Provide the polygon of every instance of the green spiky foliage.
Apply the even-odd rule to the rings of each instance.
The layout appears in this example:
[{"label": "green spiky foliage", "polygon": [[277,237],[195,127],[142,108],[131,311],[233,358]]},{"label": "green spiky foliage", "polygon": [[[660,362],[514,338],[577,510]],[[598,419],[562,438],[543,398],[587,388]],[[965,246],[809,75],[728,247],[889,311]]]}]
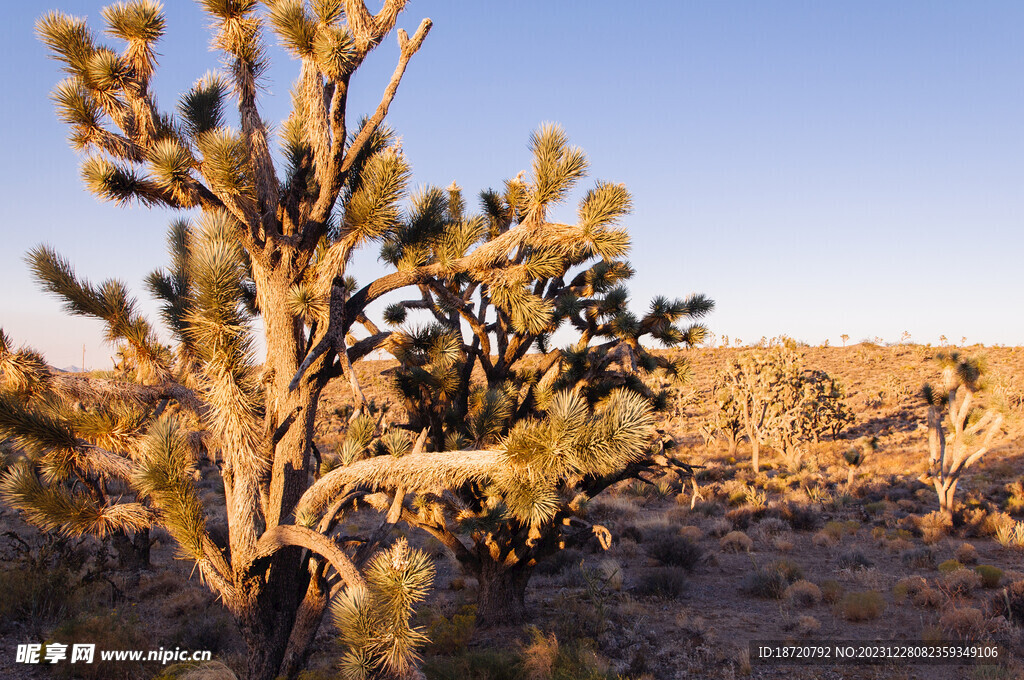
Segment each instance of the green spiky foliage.
[{"label": "green spiky foliage", "polygon": [[980,358],[963,356],[958,352],[936,354],[936,360],[941,369],[941,381],[940,385],[924,384],[921,394],[927,408],[927,420],[929,447],[928,468],[921,480],[933,484],[939,500],[940,511],[950,513],[954,510],[955,492],[964,472],[988,453],[1001,432],[1004,414],[994,407],[984,407],[980,404],[984,387],[984,363]]},{"label": "green spiky foliage", "polygon": [[[628,232],[618,222],[631,211],[631,198],[624,185],[598,181],[580,200],[574,225],[552,222],[547,219],[587,172],[587,159],[556,124],[544,124],[529,140],[533,158],[531,170],[505,182],[503,191],[488,190],[481,194],[483,215],[468,215],[461,191],[453,184],[445,190],[430,187],[416,196],[404,227],[383,242],[381,257],[403,271],[427,266],[437,273],[419,282],[420,298],[394,303],[384,316],[390,325],[402,325],[411,311],[420,310],[460,341],[462,355],[457,371],[460,382],[443,437],[436,427],[430,431],[432,448],[442,449],[445,437],[470,436],[467,431],[453,432],[468,416],[471,375],[477,367],[483,372],[488,389],[504,391],[512,402],[512,416],[518,420],[540,411],[557,390],[580,388],[594,402],[618,387],[628,387],[661,404],[668,394],[651,388],[645,377],[660,373],[680,382],[690,376],[686,359],[649,352],[652,342],[668,348],[694,345],[703,340],[707,329],[696,321],[713,309],[713,302],[699,293],[684,299],[655,298],[642,316],[631,312],[625,282],[635,273],[625,258],[630,244]],[[552,334],[564,327],[571,328],[576,341],[562,349],[550,348]],[[530,352],[543,353],[542,361],[526,358]],[[505,388],[511,383],[521,386],[517,392]]]},{"label": "green spiky foliage", "polygon": [[418,649],[428,640],[423,631],[409,624],[415,605],[424,600],[433,580],[434,569],[427,555],[421,551],[410,548],[404,538],[398,540],[391,548],[375,556],[366,569],[366,586],[347,590],[333,602],[331,612],[346,649],[340,664],[340,675],[347,680],[368,680],[381,677],[406,678],[419,660]]},{"label": "green spiky foliage", "polygon": [[[428,269],[433,275],[418,280],[419,298],[392,303],[384,319],[396,328],[387,345],[400,364],[390,372],[409,419],[401,425],[424,436],[424,451],[455,452],[502,447],[523,456],[550,456],[553,444],[563,457],[538,467],[510,465],[509,485],[465,488],[440,500],[443,509],[409,521],[441,536],[465,569],[482,583],[478,611],[481,622],[523,619],[523,595],[533,566],[565,545],[595,536],[578,512],[584,501],[618,480],[667,463],[668,457],[654,463],[649,442],[630,442],[632,456],[572,461],[554,433],[534,425],[540,417],[557,429],[569,393],[578,422],[616,412],[629,394],[653,408],[665,404],[667,394],[649,385],[662,376],[678,384],[690,376],[685,358],[651,352],[651,343],[670,348],[698,344],[707,332],[697,321],[714,307],[703,294],[679,300],[657,297],[643,316],[631,313],[625,283],[634,273],[625,257],[631,241],[619,221],[631,210],[631,199],[624,186],[600,181],[580,200],[575,224],[555,223],[548,218],[586,173],[587,159],[557,125],[543,125],[531,138],[532,170],[506,182],[502,192],[486,191],[481,196],[483,215],[470,215],[458,186],[427,188],[416,195],[401,228],[383,241],[380,257],[402,272]],[[551,336],[564,327],[574,338],[568,347],[551,349]],[[446,513],[458,521],[436,523]],[[458,532],[469,530],[467,546]]]},{"label": "green spiky foliage", "polygon": [[848,468],[847,487],[849,490],[853,485],[855,473],[863,464],[868,456],[878,450],[879,446],[879,440],[877,436],[859,438],[854,444],[843,451],[842,457]]},{"label": "green spiky foliage", "polygon": [[70,536],[92,535],[113,540],[122,566],[146,566],[149,559],[149,531],[154,515],[151,505],[130,489],[138,441],[144,424],[155,410],[136,403],[100,398],[72,399],[65,387],[38,354],[26,348],[13,350],[5,333],[0,332],[0,437],[11,450],[0,480],[0,496],[8,505],[22,512],[28,521],[43,530]]},{"label": "green spiky foliage", "polygon": [[800,463],[800,446],[806,441],[819,441],[827,435],[837,439],[842,430],[853,418],[851,409],[845,404],[842,384],[823,371],[805,369],[794,342],[785,339],[767,349],[761,348],[740,353],[716,378],[716,392],[720,418],[727,424],[735,417],[742,425],[743,434],[750,443],[753,469],[759,471],[761,446],[768,444],[792,464]]},{"label": "green spiky foliage", "polygon": [[[171,264],[147,279],[173,343],[168,349],[119,281],[85,282],[51,246],[41,246],[29,254],[30,266],[45,289],[62,299],[69,313],[100,319],[122,360],[115,380],[57,374],[28,351],[12,350],[5,336],[1,370],[12,395],[8,420],[25,438],[51,420],[69,441],[61,447],[23,442],[32,458],[10,482],[22,501],[51,503],[49,528],[72,533],[90,525],[97,534],[119,520],[90,487],[104,488],[93,431],[75,420],[76,403],[88,413],[130,405],[144,413],[131,445],[120,440],[104,461],[120,460],[125,468],[112,488],[146,509],[151,522],[167,527],[204,580],[234,614],[249,650],[248,678],[260,680],[299,674],[333,592],[364,585],[359,571],[388,533],[352,552],[331,537],[335,521],[312,527],[297,524],[293,510],[320,470],[313,434],[320,392],[329,380],[345,376],[359,392],[350,364],[381,346],[387,337],[363,312],[383,294],[414,283],[421,272],[393,272],[358,289],[346,271],[361,244],[385,241],[401,228],[400,206],[409,180],[408,164],[383,121],[409,65],[432,26],[425,18],[412,36],[395,26],[407,0],[384,0],[373,14],[361,0],[202,0],[222,63],[183,93],[173,110],[159,107],[152,91],[160,57],[174,52],[159,45],[166,27],[162,6],[153,0],[128,0],[103,9],[104,36],[82,19],[52,11],[37,22],[38,35],[65,72],[53,95],[59,118],[69,127],[71,145],[83,154],[80,173],[88,190],[118,205],[135,204],[189,211],[189,221],[175,222],[169,238]],[[369,53],[393,30],[398,35],[398,63],[375,109],[359,120],[346,112],[352,77]],[[300,63],[290,113],[274,139],[260,105],[272,34]],[[228,516],[228,545],[210,541],[186,473],[197,456],[207,456],[221,468]],[[267,361],[260,367],[254,352],[256,329],[262,330]],[[55,480],[45,474],[58,458],[71,474]],[[353,440],[349,457],[353,461],[376,447]],[[403,450],[397,434],[387,440],[391,451]]]}]

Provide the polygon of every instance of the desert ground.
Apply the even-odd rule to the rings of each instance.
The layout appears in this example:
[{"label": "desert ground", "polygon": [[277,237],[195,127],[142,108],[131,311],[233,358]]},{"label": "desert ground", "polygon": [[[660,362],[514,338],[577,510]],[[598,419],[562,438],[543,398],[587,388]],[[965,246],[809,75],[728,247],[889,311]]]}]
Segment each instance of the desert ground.
[{"label": "desert ground", "polygon": [[[426,678],[1007,678],[1024,677],[1024,547],[1012,544],[1012,529],[1024,516],[1024,347],[965,347],[960,353],[985,356],[988,393],[999,396],[1006,417],[996,444],[962,479],[951,524],[940,515],[935,491],[919,479],[927,466],[926,406],[919,393],[923,382],[938,380],[937,347],[859,343],[844,347],[797,347],[806,368],[822,370],[841,380],[855,419],[837,438],[803,445],[801,461],[783,460],[770,449],[762,449],[762,471],[752,472],[747,441],[730,456],[726,442],[709,434],[714,375],[744,348],[687,349],[693,380],[676,390],[658,425],[673,456],[696,467],[696,486],[670,475],[651,485],[625,481],[588,502],[585,517],[611,530],[612,546],[563,551],[537,567],[526,597],[532,625],[479,629],[474,618],[475,581],[463,575],[440,542],[402,525],[397,529],[434,558],[436,573],[432,593],[415,618],[431,641],[423,651]],[[14,648],[28,642],[88,640],[112,648],[209,648],[217,664],[199,669],[190,665],[94,664],[82,678],[229,677],[229,669],[244,671],[244,649],[232,620],[163,533],[155,533],[150,569],[109,571],[118,554],[108,541],[45,537],[6,507],[2,512],[3,573],[0,577],[0,678],[73,677],[70,664],[15,664]],[[747,642],[755,640],[977,640],[1003,643],[1004,660],[996,665],[770,666],[750,662]],[[338,380],[325,393],[318,425],[318,447],[327,456],[340,442],[352,396]],[[355,369],[370,400],[398,415],[402,407],[389,384],[389,361],[362,361]],[[339,647],[330,625],[318,637],[304,680],[335,678]],[[843,451],[867,437],[878,437],[878,446],[849,477]],[[207,503],[223,497],[217,467],[206,465],[198,482]],[[374,514],[362,511],[347,519],[353,532],[376,523]],[[210,526],[226,532],[222,505],[211,510]]]}]

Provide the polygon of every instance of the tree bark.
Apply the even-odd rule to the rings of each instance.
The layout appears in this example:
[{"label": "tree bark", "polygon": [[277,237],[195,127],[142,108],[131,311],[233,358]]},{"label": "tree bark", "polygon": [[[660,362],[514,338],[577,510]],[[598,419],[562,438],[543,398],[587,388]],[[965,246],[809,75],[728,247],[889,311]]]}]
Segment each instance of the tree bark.
[{"label": "tree bark", "polygon": [[510,567],[503,567],[487,560],[476,574],[479,585],[477,600],[477,623],[482,627],[523,624],[526,620],[525,593],[533,568],[519,563]]},{"label": "tree bark", "polygon": [[111,540],[113,547],[117,550],[118,567],[123,570],[138,571],[149,569],[150,565],[150,533],[148,529],[135,532],[131,537],[121,531],[111,534]]},{"label": "tree bark", "polygon": [[757,437],[749,437],[752,449],[752,468],[755,473],[759,473],[759,442]]},{"label": "tree bark", "polygon": [[[293,629],[296,623],[296,614],[298,607],[294,569],[285,572],[272,566],[267,575],[265,583],[254,574],[253,586],[257,591],[250,594],[250,599],[234,614],[247,649],[247,680],[275,680],[281,676]],[[304,656],[306,650],[296,650],[296,646],[292,644],[292,653]],[[285,548],[277,554],[288,553],[293,549]],[[297,674],[300,668],[292,667],[293,672]]]}]

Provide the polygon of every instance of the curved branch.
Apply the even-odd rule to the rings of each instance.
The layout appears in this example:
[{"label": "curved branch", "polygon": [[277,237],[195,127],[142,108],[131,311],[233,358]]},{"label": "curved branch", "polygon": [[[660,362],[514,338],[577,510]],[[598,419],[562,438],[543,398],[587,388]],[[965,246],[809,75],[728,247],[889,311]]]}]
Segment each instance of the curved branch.
[{"label": "curved branch", "polygon": [[326,559],[349,587],[356,587],[364,585],[364,579],[350,559],[332,539],[305,527],[294,525],[277,525],[263,534],[257,543],[255,553],[250,561],[250,566],[254,563],[271,556],[280,549],[291,546],[302,547]]}]

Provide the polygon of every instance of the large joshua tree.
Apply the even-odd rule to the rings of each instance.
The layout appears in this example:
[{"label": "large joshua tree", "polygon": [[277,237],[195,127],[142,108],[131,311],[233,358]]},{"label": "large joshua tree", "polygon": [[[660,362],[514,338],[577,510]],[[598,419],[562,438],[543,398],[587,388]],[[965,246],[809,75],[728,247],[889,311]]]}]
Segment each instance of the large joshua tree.
[{"label": "large joshua tree", "polygon": [[[384,488],[394,503],[403,504],[402,518],[440,539],[468,573],[478,579],[478,619],[484,623],[514,623],[525,619],[525,590],[535,565],[564,547],[597,538],[607,544],[608,531],[585,522],[585,502],[622,478],[658,475],[668,467],[687,475],[686,465],[673,465],[657,443],[640,436],[651,424],[637,415],[618,415],[624,403],[637,410],[644,400],[656,409],[667,396],[643,378],[660,372],[677,381],[689,376],[687,361],[651,352],[643,343],[654,341],[668,347],[697,344],[704,336],[704,326],[691,322],[713,309],[713,302],[698,293],[682,300],[655,299],[640,318],[628,310],[629,296],[623,284],[634,272],[624,257],[631,241],[619,221],[632,207],[624,186],[600,181],[581,198],[575,224],[553,222],[547,217],[586,172],[587,159],[558,126],[544,125],[531,137],[532,170],[506,182],[503,192],[482,192],[483,215],[468,216],[459,188],[427,189],[418,196],[406,224],[385,240],[381,256],[402,271],[421,267],[435,273],[418,281],[419,297],[395,303],[384,313],[389,324],[404,324],[411,310],[427,314],[429,324],[396,330],[387,345],[401,364],[391,372],[409,418],[403,426],[420,436],[417,448],[437,452],[493,448],[497,442],[513,465],[538,472],[519,475],[519,485],[465,484],[452,486],[444,493],[412,494],[399,486]],[[580,450],[580,431],[593,404],[613,422],[609,442],[583,438],[590,451]],[[571,346],[550,350],[551,336],[563,325],[571,326]],[[467,258],[478,264],[469,269],[452,266]],[[475,368],[483,375],[480,383],[471,382]]]},{"label": "large joshua tree", "polygon": [[[346,110],[351,77],[369,53],[391,32],[407,0],[388,0],[372,15],[361,0],[268,1],[262,14],[254,0],[202,0],[215,30],[213,45],[224,54],[225,74],[205,76],[183,95],[175,112],[159,110],[152,93],[157,44],[166,25],[159,3],[137,0],[103,9],[108,35],[124,42],[121,51],[101,44],[84,20],[53,12],[39,20],[38,33],[68,74],[53,92],[59,115],[70,127],[73,147],[85,153],[81,176],[95,194],[110,201],[199,210],[198,223],[177,230],[184,262],[150,281],[168,302],[165,314],[179,341],[176,353],[167,353],[120,283],[95,286],[77,279],[69,264],[47,247],[32,252],[30,262],[46,288],[65,298],[69,312],[103,318],[111,340],[121,343],[134,373],[132,383],[87,384],[95,398],[119,397],[149,409],[150,423],[136,447],[105,449],[62,416],[61,379],[52,376],[45,411],[26,401],[5,400],[7,431],[36,446],[38,468],[24,467],[4,483],[9,500],[29,510],[44,499],[71,513],[50,522],[68,532],[88,530],[77,510],[94,514],[92,530],[133,531],[158,522],[172,534],[236,618],[249,649],[249,677],[260,680],[299,672],[333,590],[363,588],[360,566],[372,557],[373,540],[352,556],[329,536],[335,516],[307,526],[294,523],[294,510],[311,484],[313,424],[321,388],[383,339],[376,334],[350,347],[345,340],[372,300],[409,282],[409,274],[387,276],[352,294],[344,273],[356,247],[392,231],[409,172],[401,153],[387,144],[382,124],[408,66],[432,26],[425,18],[412,36],[398,29],[399,61],[375,111],[353,128]],[[290,117],[281,125],[282,168],[275,165],[270,132],[258,106],[259,80],[266,66],[264,27],[267,23],[301,64]],[[208,533],[189,473],[194,456],[186,428],[206,434],[201,443],[220,461],[228,515],[228,545],[215,545]],[[260,371],[254,360],[249,320],[254,309],[262,319],[267,361]],[[109,483],[130,485],[134,501],[117,503],[97,491]],[[55,483],[60,482],[78,505],[63,504]],[[399,653],[393,673],[406,668]]]}]

